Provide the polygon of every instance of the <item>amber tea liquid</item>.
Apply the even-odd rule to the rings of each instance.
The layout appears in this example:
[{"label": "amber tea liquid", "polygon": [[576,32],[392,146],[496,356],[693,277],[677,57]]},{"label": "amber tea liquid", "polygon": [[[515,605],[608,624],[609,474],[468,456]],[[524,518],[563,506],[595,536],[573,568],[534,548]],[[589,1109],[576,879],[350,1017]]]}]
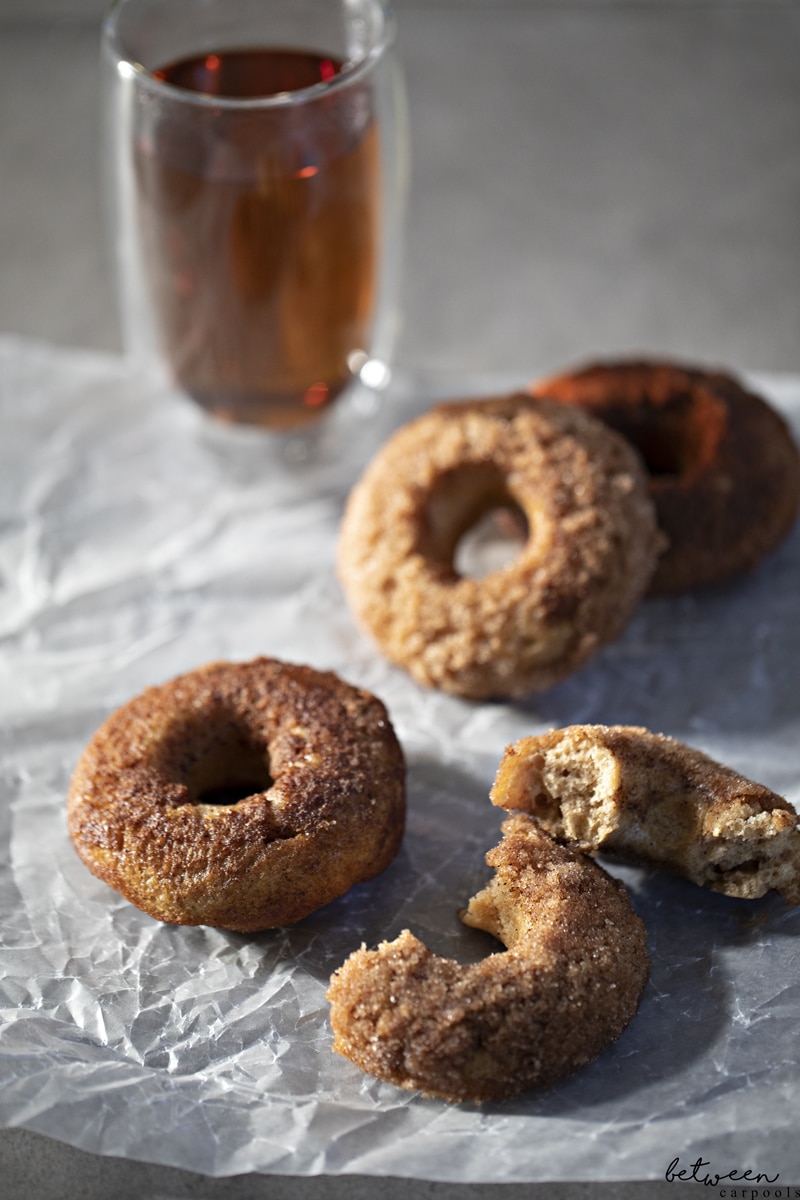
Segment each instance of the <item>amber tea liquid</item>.
[{"label": "amber tea liquid", "polygon": [[[338,395],[351,377],[347,358],[368,348],[375,295],[378,181],[377,132],[368,85],[355,84],[294,105],[241,108],[205,103],[194,108],[191,121],[167,114],[136,141],[135,170],[145,268],[164,352],[177,384],[205,409],[223,419],[285,429],[305,424]],[[335,77],[342,67],[335,60],[297,50],[249,49],[180,60],[154,73],[157,79],[210,97],[259,98],[308,87]]]}]

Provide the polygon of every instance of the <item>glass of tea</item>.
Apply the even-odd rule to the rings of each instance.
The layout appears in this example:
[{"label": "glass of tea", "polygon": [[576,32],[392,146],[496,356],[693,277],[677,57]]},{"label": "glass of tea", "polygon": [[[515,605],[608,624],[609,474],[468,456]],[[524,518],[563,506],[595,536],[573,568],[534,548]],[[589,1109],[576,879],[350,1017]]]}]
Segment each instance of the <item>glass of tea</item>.
[{"label": "glass of tea", "polygon": [[174,385],[217,419],[283,430],[310,424],[356,380],[378,389],[386,380],[396,317],[405,162],[403,88],[393,47],[393,18],[385,0],[117,0],[104,23],[102,45],[106,158],[124,345],[130,353],[158,358]]}]

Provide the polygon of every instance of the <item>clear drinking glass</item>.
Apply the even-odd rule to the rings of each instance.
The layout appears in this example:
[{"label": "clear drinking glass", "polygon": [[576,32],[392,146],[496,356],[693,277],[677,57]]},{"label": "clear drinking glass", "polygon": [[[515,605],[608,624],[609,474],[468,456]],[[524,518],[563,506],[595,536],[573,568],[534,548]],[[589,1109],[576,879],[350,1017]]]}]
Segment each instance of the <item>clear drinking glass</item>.
[{"label": "clear drinking glass", "polygon": [[104,23],[102,45],[106,157],[124,344],[130,353],[158,358],[175,385],[217,418],[283,430],[307,425],[356,379],[376,388],[386,381],[395,328],[406,152],[402,82],[393,48],[394,19],[384,0],[117,0]]}]

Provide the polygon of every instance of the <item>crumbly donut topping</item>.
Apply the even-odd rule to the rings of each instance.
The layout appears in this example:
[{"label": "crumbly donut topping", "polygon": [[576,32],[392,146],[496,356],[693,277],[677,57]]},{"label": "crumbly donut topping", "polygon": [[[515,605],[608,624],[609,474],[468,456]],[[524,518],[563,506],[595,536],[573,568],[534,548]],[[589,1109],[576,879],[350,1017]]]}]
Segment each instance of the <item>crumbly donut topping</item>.
[{"label": "crumbly donut topping", "polygon": [[493,803],[507,810],[531,813],[555,838],[593,853],[602,852],[671,869],[697,884],[727,895],[753,899],[775,889],[791,904],[800,904],[800,831],[797,814],[785,799],[681,742],[643,728],[624,726],[578,725],[523,739],[506,749],[491,794]]},{"label": "crumbly donut topping", "polygon": [[[648,584],[661,544],[639,457],[623,439],[578,410],[520,395],[442,406],[397,431],[376,456],[350,495],[340,531],[339,574],[353,611],[390,660],[406,668],[420,683],[473,698],[518,695],[547,688],[574,671],[602,646],[618,636]],[[510,501],[521,509],[527,525],[527,542],[513,564],[479,579],[460,577],[454,566],[455,549],[462,534],[489,508]]]},{"label": "crumbly donut topping", "polygon": [[753,568],[782,542],[796,521],[800,505],[800,452],[784,419],[766,401],[725,372],[700,370],[666,362],[636,360],[595,364],[535,383],[531,392],[589,412],[623,435],[639,450],[649,474],[650,490],[667,546],[658,563],[649,588],[651,593],[674,593],[720,582]]},{"label": "crumbly donut topping", "polygon": [[334,974],[328,991],[335,1050],[378,1078],[452,1101],[497,1099],[550,1083],[588,1063],[620,1035],[637,1010],[649,967],[644,929],[621,885],[585,856],[557,845],[531,818],[519,813],[503,822],[503,842],[486,856],[496,875],[470,902],[461,919],[496,936],[507,948],[469,966],[434,954],[409,931],[371,951],[362,947]]},{"label": "crumbly donut topping", "polygon": [[405,826],[404,760],[384,705],[369,693],[350,687],[333,674],[262,658],[245,664],[215,663],[147,691],[110,716],[93,738],[76,767],[68,798],[68,823],[74,846],[91,871],[144,911],[160,920],[181,924],[209,924],[243,932],[291,924],[385,868],[398,850]]}]

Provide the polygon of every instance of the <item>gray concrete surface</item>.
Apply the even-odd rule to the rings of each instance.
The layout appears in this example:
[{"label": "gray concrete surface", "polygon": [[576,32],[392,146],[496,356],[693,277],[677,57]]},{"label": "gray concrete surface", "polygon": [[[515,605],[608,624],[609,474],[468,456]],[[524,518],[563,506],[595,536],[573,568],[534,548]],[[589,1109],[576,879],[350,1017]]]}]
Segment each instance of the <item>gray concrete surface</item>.
[{"label": "gray concrete surface", "polygon": [[[796,370],[800,367],[800,7],[793,3],[522,3],[401,0],[398,5],[413,129],[413,173],[399,359],[406,366],[438,371],[507,369],[525,374],[556,368],[591,355],[641,351],[722,363],[737,369]],[[118,349],[119,336],[103,239],[99,185],[96,54],[98,1],[1,0],[0,16],[0,330],[77,346]],[[98,1158],[21,1129],[0,1136],[0,1196],[5,1200],[205,1197],[297,1199],[469,1200],[503,1195],[504,1200],[638,1200],[697,1195],[697,1185],[664,1183],[487,1185],[461,1186],[397,1180],[263,1177],[216,1180],[150,1165]]]},{"label": "gray concrete surface", "polygon": [[[90,1155],[23,1130],[5,1130],[0,1138],[0,1194],[4,1200],[219,1200],[694,1200],[703,1185],[663,1181],[599,1183],[546,1182],[535,1184],[458,1185],[428,1181],[355,1176],[296,1178],[284,1176],[240,1176],[218,1179],[164,1167]],[[702,1189],[701,1194],[716,1198],[719,1189]]]}]

